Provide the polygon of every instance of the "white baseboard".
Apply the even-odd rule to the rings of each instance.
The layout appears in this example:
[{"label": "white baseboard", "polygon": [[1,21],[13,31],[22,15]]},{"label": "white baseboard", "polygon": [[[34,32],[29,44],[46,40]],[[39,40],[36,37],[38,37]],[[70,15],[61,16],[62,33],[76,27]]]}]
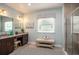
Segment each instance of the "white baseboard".
[{"label": "white baseboard", "polygon": [[55,45],[55,47],[63,47],[60,45]]},{"label": "white baseboard", "polygon": [[68,54],[65,50],[64,47],[62,50],[64,51],[65,55],[69,55]]},{"label": "white baseboard", "polygon": [[61,45],[55,45],[55,47],[61,47],[65,54],[65,55],[69,55],[68,54],[65,50]]}]

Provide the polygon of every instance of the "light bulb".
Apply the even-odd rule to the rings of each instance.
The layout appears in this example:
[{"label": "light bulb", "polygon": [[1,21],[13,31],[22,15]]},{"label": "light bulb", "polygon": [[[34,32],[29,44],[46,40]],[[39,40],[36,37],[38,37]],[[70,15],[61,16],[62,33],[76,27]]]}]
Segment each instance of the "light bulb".
[{"label": "light bulb", "polygon": [[28,6],[31,6],[31,3],[28,3]]}]

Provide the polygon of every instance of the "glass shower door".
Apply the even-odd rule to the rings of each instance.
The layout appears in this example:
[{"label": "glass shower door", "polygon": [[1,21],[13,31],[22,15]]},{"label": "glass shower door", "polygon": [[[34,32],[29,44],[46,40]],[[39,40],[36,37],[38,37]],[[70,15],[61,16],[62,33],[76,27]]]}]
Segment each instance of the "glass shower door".
[{"label": "glass shower door", "polygon": [[73,54],[79,54],[79,46],[78,48],[79,44],[79,8],[77,8],[72,14],[72,42],[73,46],[72,44],[73,50]]}]

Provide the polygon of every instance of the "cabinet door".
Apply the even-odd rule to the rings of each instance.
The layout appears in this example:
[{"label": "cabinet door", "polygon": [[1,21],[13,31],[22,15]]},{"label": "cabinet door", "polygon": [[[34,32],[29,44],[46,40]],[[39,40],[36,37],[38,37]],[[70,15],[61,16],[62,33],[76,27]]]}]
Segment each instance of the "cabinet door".
[{"label": "cabinet door", "polygon": [[1,56],[2,48],[2,44],[1,46],[2,41],[0,39],[0,54]]},{"label": "cabinet door", "polygon": [[14,41],[11,37],[11,39],[7,39],[7,54],[10,54],[14,49]]},{"label": "cabinet door", "polygon": [[11,53],[14,49],[14,41],[11,37],[11,39],[4,39],[0,40],[0,55],[7,55]]},{"label": "cabinet door", "polygon": [[28,34],[27,34],[23,36],[23,45],[26,44],[27,44],[28,40]]},{"label": "cabinet door", "polygon": [[7,50],[6,46],[7,48],[6,43],[6,39],[2,39],[1,42],[1,53],[2,55],[6,55],[7,54]]}]

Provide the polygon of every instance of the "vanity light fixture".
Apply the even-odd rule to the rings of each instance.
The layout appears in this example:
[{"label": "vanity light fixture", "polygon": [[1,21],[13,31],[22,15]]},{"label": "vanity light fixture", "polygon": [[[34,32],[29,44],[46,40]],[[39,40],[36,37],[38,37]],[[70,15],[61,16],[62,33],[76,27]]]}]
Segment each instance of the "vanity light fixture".
[{"label": "vanity light fixture", "polygon": [[6,15],[6,10],[2,9],[0,9],[0,15]]},{"label": "vanity light fixture", "polygon": [[31,3],[28,3],[28,6],[31,6]]}]

